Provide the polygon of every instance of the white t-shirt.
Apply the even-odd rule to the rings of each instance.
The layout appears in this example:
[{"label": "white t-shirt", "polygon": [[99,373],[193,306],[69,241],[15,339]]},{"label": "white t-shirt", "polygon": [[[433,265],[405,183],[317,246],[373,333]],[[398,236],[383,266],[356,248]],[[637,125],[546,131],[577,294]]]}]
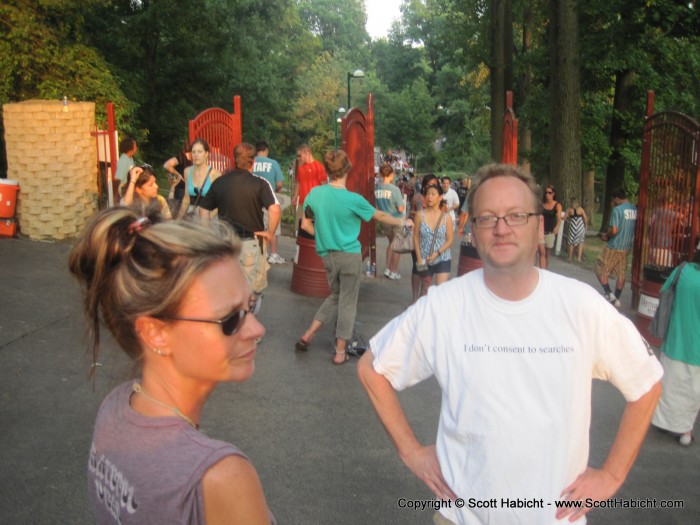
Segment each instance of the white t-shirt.
[{"label": "white t-shirt", "polygon": [[[450,188],[447,193],[443,194],[443,198],[446,202],[451,211],[453,222],[453,226],[456,227],[457,223],[458,216],[459,210],[459,197],[457,193],[454,189]],[[456,205],[457,209],[453,209]]]},{"label": "white t-shirt", "polygon": [[[564,488],[586,469],[588,460],[592,378],[606,379],[615,385],[629,402],[640,398],[662,375],[661,366],[633,325],[587,284],[539,269],[539,283],[527,299],[514,302],[500,299],[486,288],[481,268],[429,290],[428,296],[384,327],[370,342],[376,371],[385,376],[398,391],[435,375],[443,392],[436,447],[444,478],[458,497],[466,500],[464,508],[442,508],[441,513],[456,523],[557,523],[555,502]],[[535,502],[543,508],[509,508],[501,499]],[[479,501],[492,508],[468,508]]]}]

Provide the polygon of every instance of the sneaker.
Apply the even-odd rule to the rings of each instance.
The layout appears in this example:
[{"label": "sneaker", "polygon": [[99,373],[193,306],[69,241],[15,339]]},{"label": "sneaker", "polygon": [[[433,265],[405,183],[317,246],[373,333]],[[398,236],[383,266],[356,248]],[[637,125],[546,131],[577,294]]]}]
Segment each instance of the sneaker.
[{"label": "sneaker", "polygon": [[683,434],[679,437],[679,441],[680,445],[685,446],[690,446],[694,440],[692,435],[691,432],[687,432]]},{"label": "sneaker", "polygon": [[391,278],[391,276],[392,272],[387,268],[384,272],[384,277]]},{"label": "sneaker", "polygon": [[621,304],[619,300],[615,295],[615,294],[611,292],[610,294],[604,294],[605,298],[614,306],[617,308],[621,308]]},{"label": "sneaker", "polygon": [[392,280],[399,280],[401,279],[401,275],[397,272],[395,273],[393,272],[392,271],[388,277],[388,278]]},{"label": "sneaker", "polygon": [[276,253],[272,253],[268,258],[268,262],[271,264],[283,264],[286,262],[285,259],[280,256]]}]

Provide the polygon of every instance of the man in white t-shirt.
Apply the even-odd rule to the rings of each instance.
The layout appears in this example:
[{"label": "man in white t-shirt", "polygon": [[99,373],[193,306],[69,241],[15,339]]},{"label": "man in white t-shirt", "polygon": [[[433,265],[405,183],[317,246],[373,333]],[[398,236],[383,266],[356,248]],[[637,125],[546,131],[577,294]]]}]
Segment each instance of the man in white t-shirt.
[{"label": "man in white t-shirt", "polygon": [[443,199],[446,203],[446,211],[452,213],[453,225],[455,230],[458,223],[458,215],[460,207],[460,203],[458,194],[451,186],[451,179],[447,176],[441,177],[441,185],[443,189]]},{"label": "man in white t-shirt", "polygon": [[[633,325],[587,284],[536,268],[533,264],[542,217],[539,190],[533,177],[512,165],[492,165],[482,168],[468,196],[473,241],[485,266],[430,290],[429,294],[383,328],[370,342],[370,349],[358,363],[358,375],[373,405],[406,466],[442,500],[435,523],[555,524],[565,517],[583,524],[593,502],[611,498],[622,485],[641,447],[660,393],[661,366]],[[594,378],[608,380],[620,390],[627,403],[617,435],[602,468],[588,467],[592,382]],[[426,447],[417,440],[395,393],[431,376],[435,376],[443,392],[436,444]],[[581,508],[558,508],[561,501]]]}]

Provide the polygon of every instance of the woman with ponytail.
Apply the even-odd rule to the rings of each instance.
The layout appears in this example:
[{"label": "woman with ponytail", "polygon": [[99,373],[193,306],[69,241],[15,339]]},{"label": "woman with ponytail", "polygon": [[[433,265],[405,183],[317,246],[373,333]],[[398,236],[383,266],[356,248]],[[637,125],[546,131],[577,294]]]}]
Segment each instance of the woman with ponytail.
[{"label": "woman with ponytail", "polygon": [[199,429],[205,402],[219,382],[245,382],[255,370],[256,341],[264,335],[264,328],[251,312],[250,291],[238,260],[240,241],[223,224],[220,231],[190,223],[162,221],[157,213],[145,218],[128,208],[111,208],[96,215],[77,242],[69,257],[69,269],[83,286],[85,311],[93,353],[93,374],[99,351],[101,322],[109,330],[120,347],[140,366],[140,378],[118,385],[103,402],[97,416],[88,465],[89,490],[96,523],[269,523],[273,521],[255,468],[237,447],[208,437]]}]

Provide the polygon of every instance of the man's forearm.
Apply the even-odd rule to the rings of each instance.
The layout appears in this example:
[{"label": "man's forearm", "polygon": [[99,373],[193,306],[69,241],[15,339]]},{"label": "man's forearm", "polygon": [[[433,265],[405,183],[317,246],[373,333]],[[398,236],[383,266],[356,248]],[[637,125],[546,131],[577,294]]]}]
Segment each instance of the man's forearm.
[{"label": "man's forearm", "polygon": [[623,482],[632,466],[640,450],[649,426],[655,408],[661,394],[661,383],[657,382],[649,391],[636,401],[628,402],[624,411],[618,431],[609,453],[602,468],[617,480]]},{"label": "man's forearm", "polygon": [[274,204],[276,205],[271,205],[268,209],[268,231],[273,237],[279,224],[281,217],[281,206]]},{"label": "man's forearm", "polygon": [[421,447],[407,419],[394,389],[386,378],[374,370],[372,363],[374,358],[370,347],[360,359],[357,369],[358,377],[368,396],[380,420],[395,446],[400,456],[404,458],[412,451]]}]

